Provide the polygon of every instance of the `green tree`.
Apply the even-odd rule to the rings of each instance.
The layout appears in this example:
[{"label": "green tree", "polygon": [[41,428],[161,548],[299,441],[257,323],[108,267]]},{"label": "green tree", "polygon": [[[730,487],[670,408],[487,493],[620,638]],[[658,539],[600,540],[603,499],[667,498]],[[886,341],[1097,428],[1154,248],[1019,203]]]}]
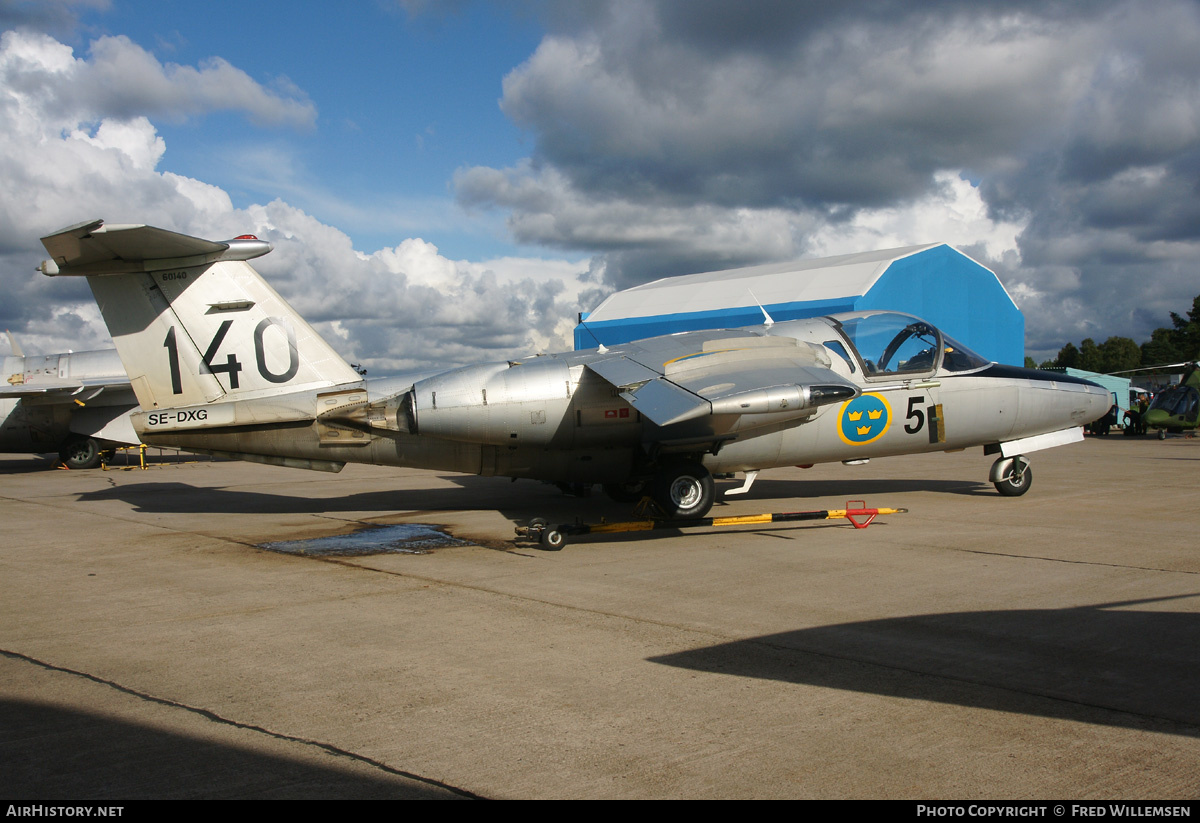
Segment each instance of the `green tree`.
[{"label": "green tree", "polygon": [[1080,351],[1073,343],[1068,342],[1059,352],[1054,362],[1054,365],[1065,368],[1080,368]]},{"label": "green tree", "polygon": [[1100,372],[1105,373],[1136,369],[1142,364],[1141,351],[1136,342],[1130,338],[1117,336],[1112,336],[1099,346],[1102,362]]},{"label": "green tree", "polygon": [[1085,338],[1081,343],[1079,348],[1080,356],[1079,360],[1080,364],[1077,368],[1094,372],[1101,372],[1103,363],[1099,347],[1096,344],[1091,338]]},{"label": "green tree", "polygon": [[1153,331],[1150,339],[1141,345],[1141,363],[1151,366],[1180,362],[1187,359],[1177,345],[1174,336],[1174,330],[1161,327]]},{"label": "green tree", "polygon": [[1171,314],[1174,336],[1174,343],[1185,359],[1195,359],[1200,356],[1200,294],[1193,301],[1192,307],[1185,318],[1173,312]]}]

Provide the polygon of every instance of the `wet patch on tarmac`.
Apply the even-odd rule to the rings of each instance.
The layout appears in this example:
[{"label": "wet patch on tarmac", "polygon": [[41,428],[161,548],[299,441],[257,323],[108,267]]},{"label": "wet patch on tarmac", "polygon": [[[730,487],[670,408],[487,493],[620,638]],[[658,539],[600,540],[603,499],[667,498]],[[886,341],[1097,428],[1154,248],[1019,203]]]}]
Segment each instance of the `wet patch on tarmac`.
[{"label": "wet patch on tarmac", "polygon": [[282,553],[309,556],[364,556],[393,553],[412,554],[424,554],[439,548],[475,545],[470,542],[452,537],[433,526],[422,524],[401,524],[389,526],[372,527],[351,534],[306,540],[286,541],[259,544],[259,548]]}]

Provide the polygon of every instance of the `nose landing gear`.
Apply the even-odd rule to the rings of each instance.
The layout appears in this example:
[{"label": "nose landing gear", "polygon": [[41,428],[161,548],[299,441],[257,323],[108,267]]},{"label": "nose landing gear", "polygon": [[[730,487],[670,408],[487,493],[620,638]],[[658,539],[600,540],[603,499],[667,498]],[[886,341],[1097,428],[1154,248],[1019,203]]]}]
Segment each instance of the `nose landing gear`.
[{"label": "nose landing gear", "polygon": [[1021,455],[1007,458],[1000,458],[993,464],[990,474],[989,479],[1001,495],[1013,497],[1025,494],[1030,488],[1032,481],[1032,471],[1028,460]]}]

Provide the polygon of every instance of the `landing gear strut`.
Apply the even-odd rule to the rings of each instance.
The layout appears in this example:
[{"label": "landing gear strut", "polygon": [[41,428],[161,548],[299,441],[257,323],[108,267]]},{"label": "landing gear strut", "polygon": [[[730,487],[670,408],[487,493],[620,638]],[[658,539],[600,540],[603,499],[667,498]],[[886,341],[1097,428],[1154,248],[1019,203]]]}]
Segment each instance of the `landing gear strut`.
[{"label": "landing gear strut", "polygon": [[647,484],[647,480],[632,480],[622,483],[604,483],[603,489],[607,496],[614,501],[624,503],[636,503],[644,497]]}]

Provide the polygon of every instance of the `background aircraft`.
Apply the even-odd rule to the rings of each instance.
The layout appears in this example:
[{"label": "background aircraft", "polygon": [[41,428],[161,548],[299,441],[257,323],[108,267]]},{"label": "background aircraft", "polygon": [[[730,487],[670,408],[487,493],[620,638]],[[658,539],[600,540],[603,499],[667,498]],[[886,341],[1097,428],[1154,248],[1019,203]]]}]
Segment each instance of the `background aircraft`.
[{"label": "background aircraft", "polygon": [[269,252],[272,246],[249,235],[218,243],[142,225],[106,226],[99,219],[61,230],[41,239],[51,257],[40,266],[45,275],[86,275],[143,408],[132,419],[144,442],[262,462],[337,471],[347,462],[364,462],[575,483],[601,483],[617,498],[649,492],[667,517],[702,517],[713,503],[713,474],[745,472],[744,493],[762,468],[836,461],[862,463],[873,457],[979,446],[999,455],[989,477],[1003,495],[1024,494],[1033,479],[1025,453],[1082,439],[1082,425],[1108,411],[1108,392],[1082,379],[989,363],[918,318],[891,312],[863,312],[735,329],[681,333],[616,346],[464,367],[428,377],[365,382],[245,261]]},{"label": "background aircraft", "polygon": [[100,464],[102,452],[118,446],[139,444],[139,440],[128,417],[138,404],[116,350],[65,353],[43,356],[25,356],[10,334],[13,355],[4,357],[3,367],[6,383],[0,390],[0,451],[7,453],[58,453],[64,464],[73,469],[91,468]]},{"label": "background aircraft", "polygon": [[1159,439],[1165,439],[1167,432],[1175,433],[1194,430],[1200,425],[1200,369],[1195,361],[1187,364],[1182,380],[1179,385],[1159,392],[1145,412],[1144,421],[1146,428],[1157,429]]}]

